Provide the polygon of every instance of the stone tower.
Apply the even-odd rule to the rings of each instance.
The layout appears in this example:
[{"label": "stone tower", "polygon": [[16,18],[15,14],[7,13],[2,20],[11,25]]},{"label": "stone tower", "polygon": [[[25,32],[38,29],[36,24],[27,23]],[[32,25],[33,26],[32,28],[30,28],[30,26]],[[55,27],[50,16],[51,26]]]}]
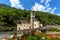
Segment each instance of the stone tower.
[{"label": "stone tower", "polygon": [[30,17],[31,15],[31,26],[33,30],[34,28],[34,23],[35,15],[33,7],[32,6]]}]

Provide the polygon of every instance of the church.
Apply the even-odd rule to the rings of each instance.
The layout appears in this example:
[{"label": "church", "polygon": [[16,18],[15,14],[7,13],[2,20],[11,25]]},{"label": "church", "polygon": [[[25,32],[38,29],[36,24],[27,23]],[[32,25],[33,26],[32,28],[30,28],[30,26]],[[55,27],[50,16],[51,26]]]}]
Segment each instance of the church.
[{"label": "church", "polygon": [[39,20],[38,21],[35,17],[35,14],[33,8],[32,9],[32,10],[30,14],[30,21],[29,22],[25,20],[17,20],[17,29],[18,31],[21,30],[33,29],[39,28],[43,26],[42,25]]}]

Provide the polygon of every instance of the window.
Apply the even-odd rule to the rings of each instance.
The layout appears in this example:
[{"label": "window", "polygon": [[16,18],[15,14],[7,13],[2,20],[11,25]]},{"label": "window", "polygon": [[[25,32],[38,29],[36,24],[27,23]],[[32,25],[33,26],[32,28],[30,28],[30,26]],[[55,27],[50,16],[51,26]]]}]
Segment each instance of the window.
[{"label": "window", "polygon": [[36,23],[36,20],[35,21]]},{"label": "window", "polygon": [[36,27],[36,24],[35,25]]},{"label": "window", "polygon": [[24,26],[25,28],[25,25]]},{"label": "window", "polygon": [[22,24],[22,22],[19,22],[19,24]]},{"label": "window", "polygon": [[31,26],[28,27],[31,29]]},{"label": "window", "polygon": [[20,31],[20,28],[19,29]]},{"label": "window", "polygon": [[32,15],[35,15],[34,12],[35,11],[32,11]]}]

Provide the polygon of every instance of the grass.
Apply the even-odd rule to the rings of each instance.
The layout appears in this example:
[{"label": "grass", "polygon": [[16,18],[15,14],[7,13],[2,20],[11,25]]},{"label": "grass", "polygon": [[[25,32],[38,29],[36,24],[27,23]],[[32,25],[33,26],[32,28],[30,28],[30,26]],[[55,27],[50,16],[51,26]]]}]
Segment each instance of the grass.
[{"label": "grass", "polygon": [[60,32],[60,29],[54,28],[52,28],[47,31],[57,32]]}]

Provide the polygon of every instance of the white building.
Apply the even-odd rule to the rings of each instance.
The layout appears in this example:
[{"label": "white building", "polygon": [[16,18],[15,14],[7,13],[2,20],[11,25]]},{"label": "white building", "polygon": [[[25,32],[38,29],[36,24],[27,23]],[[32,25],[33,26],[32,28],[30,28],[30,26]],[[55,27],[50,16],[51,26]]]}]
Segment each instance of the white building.
[{"label": "white building", "polygon": [[[17,23],[17,30],[21,30],[32,29],[31,23],[24,20],[19,20]],[[41,26],[39,21],[38,20],[34,20],[34,26],[33,24],[34,28],[40,28]]]},{"label": "white building", "polygon": [[24,30],[29,29],[38,28],[42,27],[42,24],[39,23],[41,22],[36,19],[35,18],[35,14],[33,10],[33,7],[32,10],[30,14],[30,19],[31,17],[30,22],[28,22],[25,20],[17,20],[17,30]]}]

